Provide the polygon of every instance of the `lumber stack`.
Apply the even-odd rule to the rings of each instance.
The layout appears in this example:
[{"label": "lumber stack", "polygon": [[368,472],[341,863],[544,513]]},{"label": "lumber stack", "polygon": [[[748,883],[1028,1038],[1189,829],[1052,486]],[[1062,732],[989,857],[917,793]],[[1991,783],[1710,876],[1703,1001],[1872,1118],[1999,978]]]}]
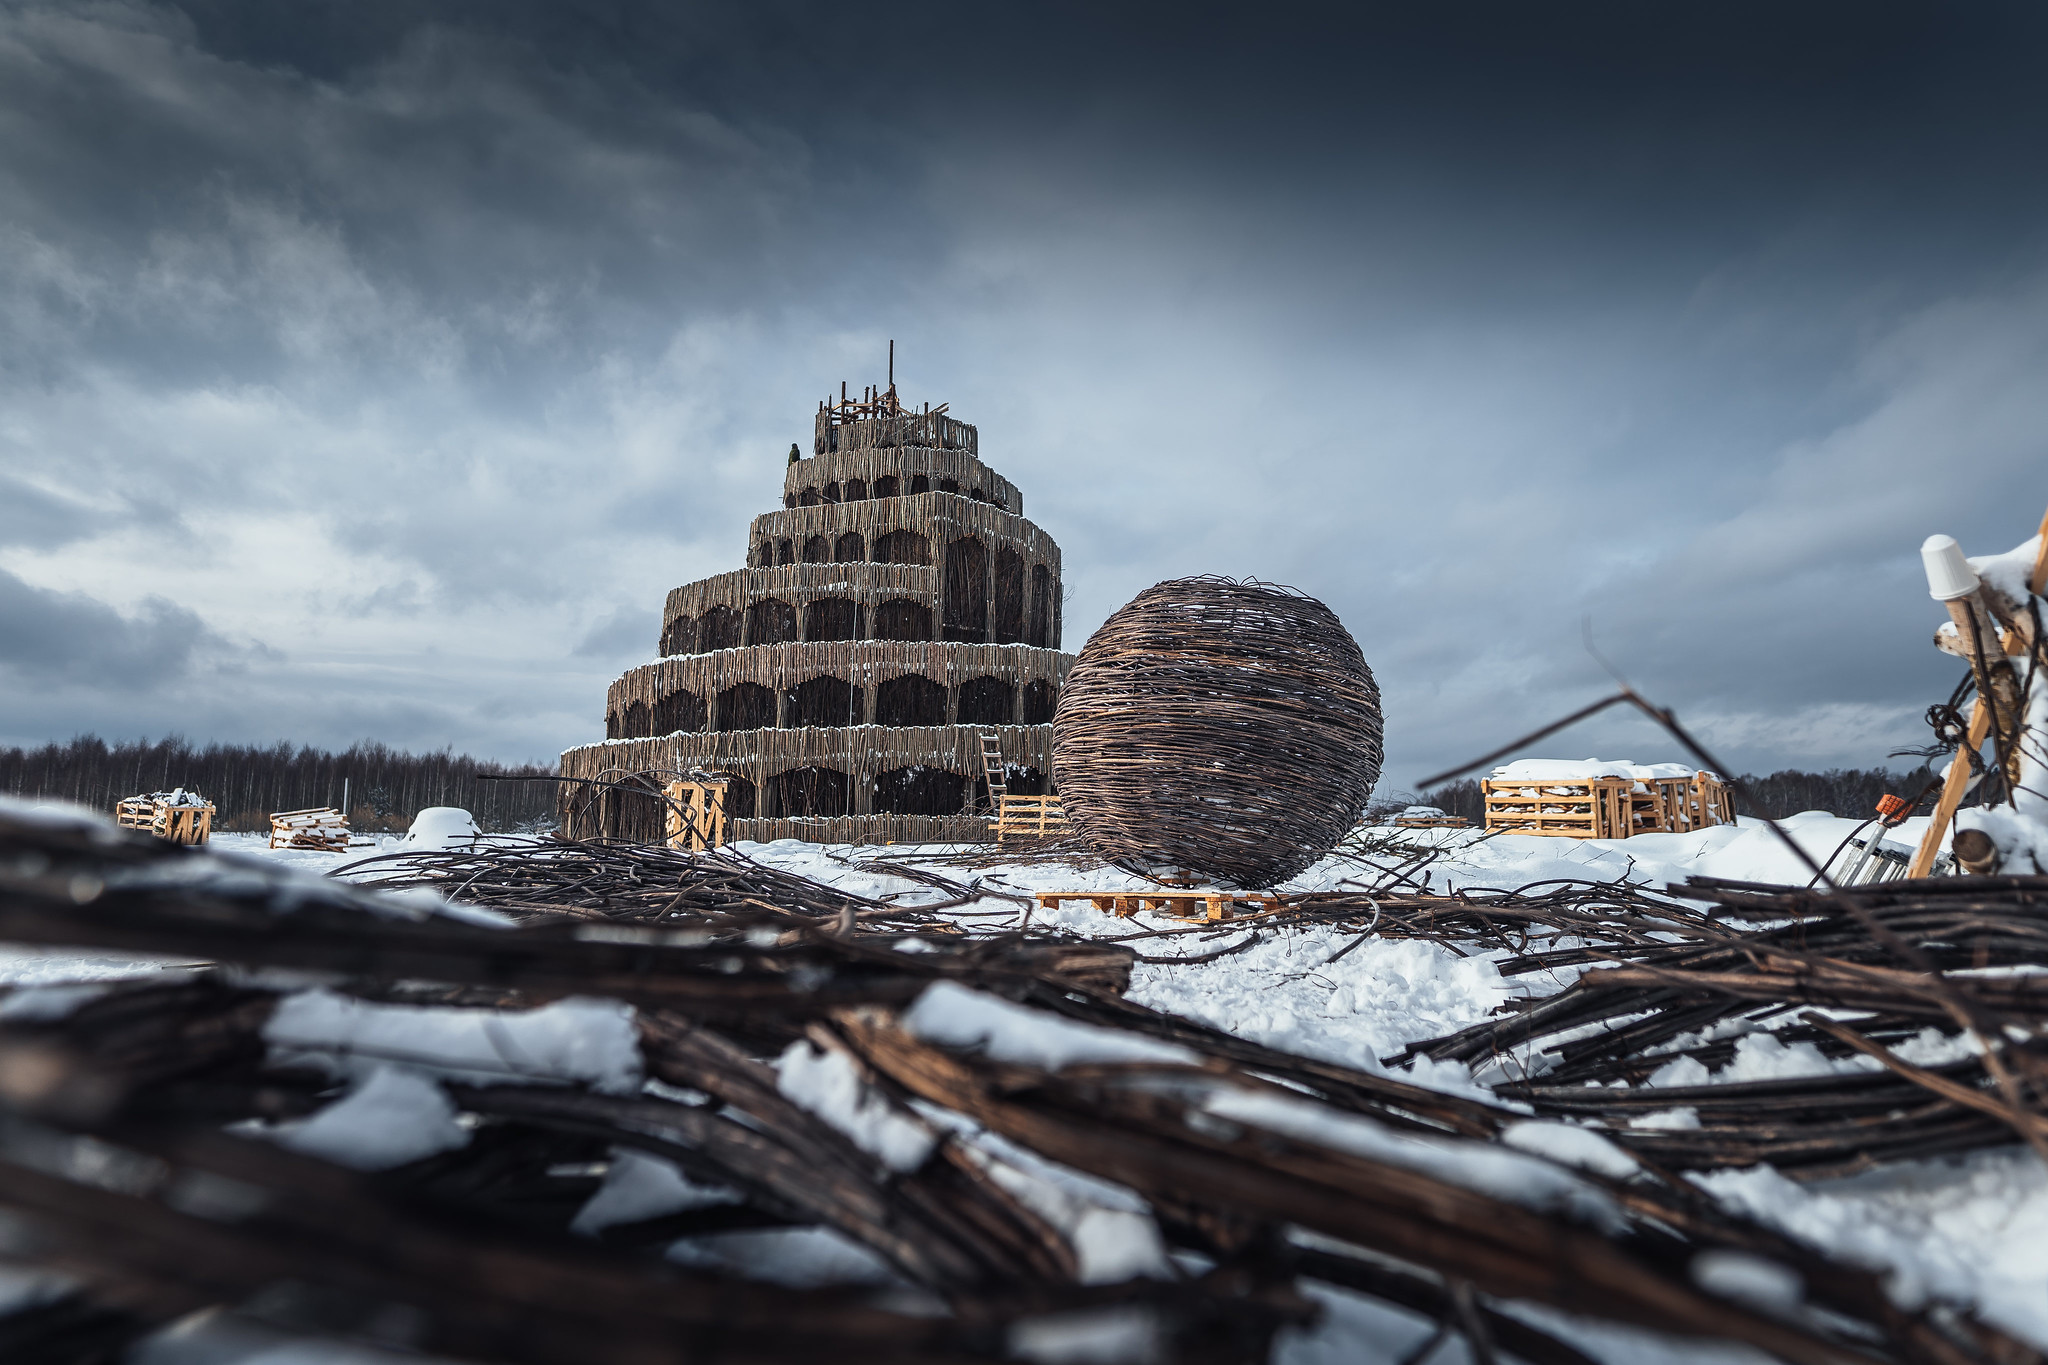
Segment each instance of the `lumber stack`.
[{"label": "lumber stack", "polygon": [[348,848],[351,834],[346,818],[340,810],[327,807],[272,813],[269,847],[275,849],[280,847],[319,851],[342,852]]}]

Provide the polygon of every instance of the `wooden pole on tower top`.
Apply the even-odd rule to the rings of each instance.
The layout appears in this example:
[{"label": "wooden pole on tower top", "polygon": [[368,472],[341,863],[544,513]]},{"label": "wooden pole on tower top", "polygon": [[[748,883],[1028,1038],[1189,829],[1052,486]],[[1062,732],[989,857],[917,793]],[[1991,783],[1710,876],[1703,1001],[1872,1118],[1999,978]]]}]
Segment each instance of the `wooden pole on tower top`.
[{"label": "wooden pole on tower top", "polygon": [[892,338],[888,344],[888,382],[890,390],[894,390],[893,368],[894,348],[894,343]]}]

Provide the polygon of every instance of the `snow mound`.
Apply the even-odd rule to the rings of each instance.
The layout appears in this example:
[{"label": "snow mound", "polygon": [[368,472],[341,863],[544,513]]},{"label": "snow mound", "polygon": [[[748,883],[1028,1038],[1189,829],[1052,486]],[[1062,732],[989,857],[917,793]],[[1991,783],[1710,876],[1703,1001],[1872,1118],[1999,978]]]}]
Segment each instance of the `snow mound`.
[{"label": "snow mound", "polygon": [[400,844],[401,849],[416,850],[467,846],[479,836],[480,832],[472,815],[465,809],[449,807],[429,807],[418,812]]}]

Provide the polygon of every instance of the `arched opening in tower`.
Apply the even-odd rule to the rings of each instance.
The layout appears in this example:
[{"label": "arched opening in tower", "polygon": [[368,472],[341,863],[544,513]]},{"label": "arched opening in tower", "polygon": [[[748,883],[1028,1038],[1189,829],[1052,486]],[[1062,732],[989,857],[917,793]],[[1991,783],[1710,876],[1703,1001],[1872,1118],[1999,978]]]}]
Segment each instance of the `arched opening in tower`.
[{"label": "arched opening in tower", "polygon": [[843,496],[845,501],[859,501],[868,499],[868,491],[867,484],[862,479],[852,479],[845,482]]},{"label": "arched opening in tower", "polygon": [[927,475],[918,474],[911,477],[908,491],[910,495],[919,495],[930,491],[930,481]]},{"label": "arched opening in tower", "polygon": [[706,709],[703,699],[693,691],[678,689],[660,698],[654,706],[652,735],[665,735],[679,732],[694,733],[704,729]]},{"label": "arched opening in tower", "polygon": [[943,639],[954,642],[981,643],[987,640],[988,554],[979,537],[965,536],[950,542],[946,548],[943,575]]},{"label": "arched opening in tower", "polygon": [[781,816],[788,818],[845,816],[850,810],[851,779],[847,773],[832,769],[812,766],[789,770],[771,779]]},{"label": "arched opening in tower", "polygon": [[776,722],[776,697],[774,691],[757,683],[741,682],[717,694],[715,728],[719,731],[736,731],[775,727]]},{"label": "arched opening in tower", "polygon": [[819,676],[807,680],[788,690],[784,723],[786,727],[838,728],[859,724],[858,704],[859,695],[848,680],[830,676]]},{"label": "arched opening in tower", "polygon": [[637,700],[628,704],[624,709],[621,720],[621,738],[637,738],[648,737],[652,735],[651,723],[652,719],[650,709],[646,703]]},{"label": "arched opening in tower", "polygon": [[817,487],[806,487],[798,496],[798,506],[814,506],[820,504],[820,495]]},{"label": "arched opening in tower", "polygon": [[668,657],[692,652],[696,643],[696,622],[687,615],[679,615],[668,622],[663,632],[659,646],[661,657]]},{"label": "arched opening in tower", "polygon": [[808,641],[849,641],[861,638],[860,625],[861,609],[852,599],[834,597],[814,600],[804,608],[804,639]]},{"label": "arched opening in tower", "polygon": [[945,724],[946,708],[945,688],[936,681],[919,674],[906,674],[883,681],[876,688],[875,723],[884,726],[937,726]]},{"label": "arched opening in tower", "polygon": [[747,642],[751,645],[788,643],[798,640],[798,621],[796,609],[791,604],[775,598],[766,598],[750,605],[747,614]]},{"label": "arched opening in tower", "polygon": [[928,606],[908,599],[899,598],[883,602],[875,609],[874,626],[874,638],[885,640],[910,641],[929,641],[932,637],[932,611]]},{"label": "arched opening in tower", "polygon": [[831,561],[841,563],[861,563],[865,558],[863,538],[859,532],[845,532],[837,538]]},{"label": "arched opening in tower", "polygon": [[871,548],[871,560],[876,563],[893,564],[929,565],[931,561],[929,543],[923,534],[907,529],[899,529],[875,538]]},{"label": "arched opening in tower", "polygon": [[1025,686],[1023,697],[1023,724],[1051,724],[1057,705],[1059,688],[1053,683],[1042,679],[1032,681]]},{"label": "arched opening in tower", "polygon": [[1052,576],[1046,564],[1032,566],[1030,615],[1026,643],[1038,647],[1051,647],[1052,595]]},{"label": "arched opening in tower", "polygon": [[719,605],[708,608],[698,622],[698,651],[705,652],[741,646],[743,642],[744,620],[740,613],[728,606]]},{"label": "arched opening in tower", "polygon": [[874,497],[878,499],[899,497],[899,478],[895,475],[883,475],[876,480],[874,486]]},{"label": "arched opening in tower", "polygon": [[995,554],[994,609],[994,639],[996,643],[1020,643],[1026,639],[1027,578],[1023,559],[1017,552],[1002,546]]},{"label": "arched opening in tower", "polygon": [[960,684],[958,702],[958,724],[997,726],[1012,723],[1015,693],[1011,685],[1003,679],[991,675],[966,680]]},{"label": "arched opening in tower", "polygon": [[1005,779],[1008,792],[1015,795],[1049,795],[1049,784],[1043,772],[1035,767],[1009,767]]},{"label": "arched opening in tower", "polygon": [[746,778],[733,777],[728,779],[725,801],[725,810],[728,818],[754,818],[757,805],[755,784]]},{"label": "arched opening in tower", "polygon": [[822,564],[830,561],[831,543],[826,536],[820,534],[807,537],[803,542],[801,560],[807,564]]},{"label": "arched opening in tower", "polygon": [[961,812],[965,780],[961,775],[931,767],[918,765],[881,772],[874,780],[874,809],[877,813],[901,815],[955,815]]},{"label": "arched opening in tower", "polygon": [[784,538],[777,543],[776,554],[776,562],[778,566],[787,565],[795,562],[796,552],[793,540]]}]

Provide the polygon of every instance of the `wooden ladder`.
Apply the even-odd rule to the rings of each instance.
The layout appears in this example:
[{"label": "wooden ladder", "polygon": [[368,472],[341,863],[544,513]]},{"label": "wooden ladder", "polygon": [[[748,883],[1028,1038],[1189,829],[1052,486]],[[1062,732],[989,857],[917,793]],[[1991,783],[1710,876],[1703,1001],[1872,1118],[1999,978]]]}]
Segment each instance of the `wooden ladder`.
[{"label": "wooden ladder", "polygon": [[998,733],[992,731],[981,731],[979,736],[984,773],[991,808],[1000,811],[1007,792],[1006,777],[1006,766],[1000,746]]}]

